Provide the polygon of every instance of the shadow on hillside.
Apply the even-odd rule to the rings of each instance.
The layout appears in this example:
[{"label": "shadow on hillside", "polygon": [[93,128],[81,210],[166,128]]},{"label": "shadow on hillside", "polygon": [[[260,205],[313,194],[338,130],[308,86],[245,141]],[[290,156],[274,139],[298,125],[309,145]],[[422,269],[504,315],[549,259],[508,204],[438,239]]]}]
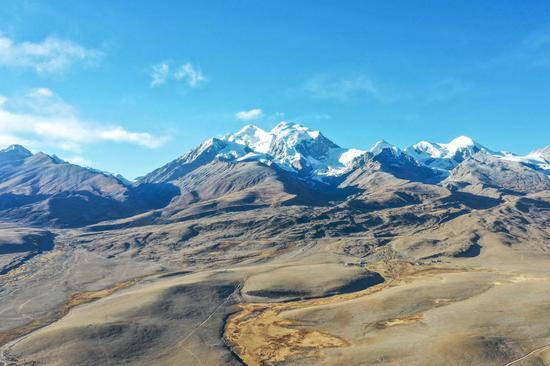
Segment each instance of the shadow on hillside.
[{"label": "shadow on hillside", "polygon": [[22,236],[22,242],[18,243],[12,242],[0,242],[0,255],[7,254],[19,253],[24,252],[40,252],[49,251],[54,248],[54,241],[55,235],[50,232],[45,231],[38,234],[30,234]]},{"label": "shadow on hillside", "polygon": [[170,184],[154,184],[149,183],[130,188],[126,199],[121,201],[108,197],[103,197],[87,191],[82,191],[70,193],[63,193],[52,196],[48,199],[48,214],[46,218],[48,222],[54,222],[56,226],[65,227],[81,227],[97,223],[102,221],[118,219],[133,216],[147,211],[164,207],[169,204],[172,199],[180,193],[178,188]]},{"label": "shadow on hillside", "polygon": [[460,203],[471,209],[475,209],[477,210],[484,209],[488,209],[496,206],[502,203],[500,199],[476,195],[471,193],[455,191],[448,196],[441,199],[441,202],[446,203]]}]

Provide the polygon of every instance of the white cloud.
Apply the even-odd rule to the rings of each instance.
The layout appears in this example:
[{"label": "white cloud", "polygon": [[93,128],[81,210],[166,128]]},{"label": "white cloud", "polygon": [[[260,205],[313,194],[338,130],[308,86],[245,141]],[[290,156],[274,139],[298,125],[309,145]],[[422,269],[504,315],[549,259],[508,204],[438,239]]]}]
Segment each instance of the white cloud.
[{"label": "white cloud", "polygon": [[34,88],[36,89],[32,89],[28,94],[29,96],[34,97],[52,97],[54,94],[50,89],[46,88]]},{"label": "white cloud", "polygon": [[166,63],[164,62],[151,66],[151,86],[155,86],[164,84],[168,79],[170,75],[170,66]]},{"label": "white cloud", "polygon": [[339,78],[334,76],[324,75],[318,75],[307,81],[303,87],[304,91],[316,98],[323,99],[345,100],[362,95],[370,95],[376,97],[380,97],[380,91],[378,85],[365,75],[358,75],[346,78]]},{"label": "white cloud", "polygon": [[42,88],[32,90],[23,97],[15,99],[7,99],[0,107],[0,145],[4,146],[14,143],[19,143],[32,148],[38,148],[46,146],[54,146],[67,151],[79,152],[86,145],[101,142],[109,142],[128,143],[150,148],[157,148],[165,142],[166,138],[157,136],[144,132],[129,131],[119,125],[100,123],[81,118],[73,107],[69,105],[49,89]]},{"label": "white cloud", "polygon": [[176,72],[173,76],[178,80],[185,80],[190,87],[194,87],[206,80],[202,72],[190,63],[186,63],[181,66]]},{"label": "white cloud", "polygon": [[162,145],[166,140],[162,138],[160,139],[148,133],[140,132],[132,132],[125,129],[119,126],[112,126],[114,127],[100,128],[95,131],[98,139],[104,141],[123,142],[132,143],[146,147],[151,148],[156,148]]},{"label": "white cloud", "polygon": [[29,42],[16,43],[10,38],[0,34],[0,65],[12,68],[31,68],[40,73],[54,73],[66,71],[74,64],[80,62],[95,63],[104,55],[101,51],[93,49],[86,48],[70,40],[65,40],[52,36],[48,37],[42,41],[37,43]]},{"label": "white cloud", "polygon": [[37,141],[28,140],[20,137],[8,134],[4,134],[0,133],[0,149],[1,149],[13,144],[17,144],[25,146],[30,149],[34,149],[36,147],[36,143]]},{"label": "white cloud", "polygon": [[67,161],[72,164],[83,166],[87,166],[88,167],[92,165],[90,161],[81,156],[77,156],[79,155],[75,156],[67,157],[63,157],[60,159]]},{"label": "white cloud", "polygon": [[239,120],[248,121],[258,119],[262,117],[263,115],[263,110],[258,108],[254,109],[250,110],[237,112],[234,117]]},{"label": "white cloud", "polygon": [[170,62],[166,61],[151,66],[150,76],[151,76],[151,87],[162,85],[171,79],[184,82],[191,88],[197,87],[202,83],[206,81],[206,77],[199,68],[190,63],[186,63],[174,69]]}]

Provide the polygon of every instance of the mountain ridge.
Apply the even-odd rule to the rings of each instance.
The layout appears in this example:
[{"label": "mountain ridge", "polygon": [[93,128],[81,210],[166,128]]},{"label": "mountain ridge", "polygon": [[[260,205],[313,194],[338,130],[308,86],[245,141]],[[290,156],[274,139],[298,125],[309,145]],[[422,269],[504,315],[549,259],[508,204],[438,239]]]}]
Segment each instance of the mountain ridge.
[{"label": "mountain ridge", "polygon": [[205,213],[282,204],[321,205],[331,202],[344,202],[357,193],[362,201],[376,199],[378,207],[408,202],[414,197],[430,196],[434,190],[440,193],[458,191],[490,197],[500,197],[504,194],[518,195],[550,189],[550,162],[546,160],[549,148],[539,149],[526,156],[494,151],[465,136],[461,136],[446,144],[422,141],[404,150],[382,139],[368,150],[341,147],[317,131],[295,123],[282,122],[269,131],[248,124],[235,133],[208,139],[190,151],[133,182],[122,177],[90,168],[84,168],[41,152],[33,154],[21,145],[13,145],[0,151],[0,219],[42,225],[65,226],[82,226],[139,215],[154,210],[160,210],[162,220]]},{"label": "mountain ridge", "polygon": [[[217,158],[229,161],[260,161],[278,164],[282,169],[296,172],[309,171],[312,178],[339,176],[347,173],[353,164],[353,160],[369,152],[376,155],[386,148],[408,155],[422,165],[442,171],[450,171],[461,162],[477,153],[481,152],[507,160],[521,163],[548,173],[550,169],[550,145],[535,150],[524,156],[505,151],[498,151],[487,148],[468,136],[460,136],[453,139],[448,143],[436,143],[425,140],[401,149],[385,140],[379,140],[370,149],[343,148],[324,136],[320,131],[310,129],[298,123],[280,122],[270,132],[251,124],[246,125],[236,132],[226,134],[220,137],[212,137],[170,162],[134,180],[150,183],[157,180],[168,181],[186,173],[187,169],[181,169],[180,173],[172,172],[172,175],[161,172],[170,165],[195,163],[199,165]],[[8,155],[19,156],[21,160],[33,154],[22,145],[14,144],[0,150],[0,165]],[[101,170],[85,167],[100,173],[117,177],[128,184],[134,182],[118,174],[112,174]],[[188,169],[193,170],[192,165]]]},{"label": "mountain ridge", "polygon": [[[394,154],[411,157],[421,165],[437,171],[441,174],[448,175],[450,171],[463,161],[480,152],[503,159],[517,162],[548,173],[550,166],[550,146],[535,151],[525,156],[521,156],[505,152],[498,152],[484,146],[467,136],[460,136],[447,143],[435,143],[423,141],[402,149],[384,140],[380,140],[368,150],[362,150],[354,148],[342,148],[323,135],[320,131],[312,130],[297,123],[281,122],[270,131],[266,131],[256,126],[250,124],[245,126],[235,133],[222,136],[217,140],[235,144],[230,155],[221,150],[212,157],[238,161],[259,161],[277,164],[282,168],[309,178],[319,180],[346,175],[353,167],[353,161],[369,152],[376,155],[386,149],[390,149]],[[212,139],[208,139],[190,152],[185,154],[167,165],[184,158]],[[145,181],[151,179],[146,175]]]},{"label": "mountain ridge", "polygon": [[[459,349],[455,359],[482,365],[497,354],[496,366],[529,352],[520,348],[502,359],[503,342],[531,345],[534,338],[547,339],[548,292],[543,285],[548,278],[548,221],[550,209],[550,177],[539,165],[546,163],[543,148],[526,158],[479,148],[471,139],[459,139],[456,146],[441,146],[440,164],[423,162],[385,140],[358,155],[300,127],[299,131],[285,131],[282,141],[249,127],[235,138],[212,138],[141,179],[131,183],[107,173],[74,165],[43,153],[33,154],[17,146],[0,153],[0,255],[0,271],[6,296],[0,296],[1,309],[17,309],[0,324],[0,356],[8,354],[9,362],[49,364],[52,359],[65,364],[97,365],[96,349],[108,350],[108,357],[129,364],[170,364],[192,360],[181,345],[189,339],[189,329],[197,329],[196,343],[185,343],[207,365],[237,365],[261,355],[252,365],[299,361],[309,365],[326,364],[376,364],[394,346],[391,362],[410,364],[410,356],[400,357],[401,349],[417,337],[430,340],[430,346],[418,352],[417,347],[427,342],[412,342],[410,354],[421,360],[437,340],[437,351]],[[339,344],[334,355],[310,342],[325,334],[341,334],[346,341]],[[365,331],[385,343],[383,352],[365,340]],[[285,358],[272,357],[273,349],[296,352]],[[429,364],[439,365],[451,362],[446,354]],[[519,335],[511,333],[510,323],[520,330]],[[347,151],[353,158],[339,161]],[[310,336],[304,343],[294,336]],[[183,351],[175,359],[173,350]],[[293,321],[286,320],[290,309]]]}]

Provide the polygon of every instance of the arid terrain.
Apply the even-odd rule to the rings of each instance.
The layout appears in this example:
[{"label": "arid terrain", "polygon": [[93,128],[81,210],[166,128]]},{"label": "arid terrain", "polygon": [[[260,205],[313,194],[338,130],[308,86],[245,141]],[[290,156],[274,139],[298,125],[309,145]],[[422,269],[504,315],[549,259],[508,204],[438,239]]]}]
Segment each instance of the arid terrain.
[{"label": "arid terrain", "polygon": [[[550,179],[545,172],[478,151],[464,157],[443,177],[429,166],[386,149],[359,157],[351,168],[321,189],[302,177],[261,161],[227,161],[201,148],[146,176],[140,185],[127,186],[113,177],[46,160],[47,169],[36,165],[37,156],[24,157],[24,175],[3,176],[0,241],[0,365],[476,365],[550,365]],[[82,215],[82,225],[77,225],[67,206]],[[53,176],[64,180],[37,191]],[[61,176],[53,169],[71,169]],[[39,178],[28,180],[28,173]]]}]

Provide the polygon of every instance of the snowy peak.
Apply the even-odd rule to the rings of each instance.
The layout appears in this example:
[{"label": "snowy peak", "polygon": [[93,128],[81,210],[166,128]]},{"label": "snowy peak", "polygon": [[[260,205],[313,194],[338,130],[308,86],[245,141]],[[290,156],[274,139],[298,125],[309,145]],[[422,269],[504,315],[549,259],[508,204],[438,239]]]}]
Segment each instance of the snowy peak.
[{"label": "snowy peak", "polygon": [[550,172],[550,159],[544,157],[550,156],[550,146],[543,149],[537,150],[525,156],[520,156],[507,152],[501,152],[493,151],[478,143],[471,138],[466,136],[460,136],[447,143],[434,143],[422,141],[406,149],[406,153],[411,156],[419,162],[431,168],[442,171],[447,173],[461,163],[467,159],[478,153],[482,153],[497,158],[518,163],[536,170],[542,171],[546,173]]},{"label": "snowy peak", "polygon": [[289,166],[298,170],[314,168],[313,166],[318,162],[325,160],[329,157],[331,149],[337,149],[340,147],[325,137],[318,131],[311,130],[301,125],[287,122],[282,122],[273,128],[270,134],[274,136],[268,153],[285,166]]},{"label": "snowy peak", "polygon": [[531,158],[535,160],[544,161],[550,164],[550,145],[549,145],[544,148],[536,150],[528,154],[527,157]]},{"label": "snowy peak", "polygon": [[246,125],[237,132],[225,135],[220,138],[212,138],[205,141],[200,145],[177,159],[154,171],[140,180],[144,182],[166,182],[173,181],[199,167],[218,159],[233,162],[248,162],[255,161],[267,164],[274,164],[280,168],[304,177],[323,181],[323,177],[340,175],[350,170],[354,159],[366,152],[361,150],[341,148],[318,131],[312,130],[297,123],[281,122],[269,131],[253,125]]},{"label": "snowy peak", "polygon": [[315,155],[319,156],[327,152],[329,148],[339,148],[337,145],[322,135],[319,131],[313,130],[296,123],[285,122],[281,122],[268,132],[254,125],[247,125],[237,132],[233,134],[225,135],[222,140],[233,142],[247,146],[254,151],[258,153],[268,153],[283,160],[290,155],[295,155],[298,153],[304,156]]},{"label": "snowy peak", "polygon": [[197,160],[203,159],[210,160],[217,158],[228,160],[236,159],[245,155],[251,151],[246,145],[237,143],[236,142],[226,141],[216,138],[210,138],[196,148],[179,158],[180,161],[186,163],[191,163]]},{"label": "snowy peak", "polygon": [[28,156],[32,155],[32,153],[27,149],[21,145],[15,144],[13,144],[1,150],[0,149],[0,153],[15,153]]},{"label": "snowy peak", "polygon": [[453,168],[466,159],[481,151],[481,152],[492,153],[490,150],[479,144],[469,137],[465,136],[460,136],[447,143],[434,143],[426,141],[422,141],[407,148],[406,153],[425,165],[438,169],[449,170]]},{"label": "snowy peak", "polygon": [[[196,148],[170,163],[149,174],[142,180],[152,182],[168,182],[179,178],[197,168],[218,159],[230,162],[260,162],[278,167],[294,174],[305,180],[330,181],[329,177],[336,177],[350,172],[363,162],[369,160],[380,162],[394,170],[399,168],[401,172],[417,169],[419,173],[430,177],[446,177],[452,169],[476,154],[483,153],[499,158],[517,161],[534,169],[547,171],[550,165],[542,156],[548,153],[548,148],[534,152],[528,157],[518,157],[514,155],[494,152],[486,148],[467,136],[460,136],[447,143],[436,143],[422,141],[403,150],[384,140],[378,141],[369,151],[342,148],[327,138],[319,131],[310,129],[300,124],[282,121],[269,131],[253,125],[246,125],[238,131],[219,138],[208,139]],[[415,176],[410,171],[407,176]]]},{"label": "snowy peak", "polygon": [[267,153],[271,145],[273,138],[272,134],[256,126],[252,125],[245,125],[242,129],[235,133],[226,135],[221,139],[231,142],[247,146],[253,150],[259,153]]},{"label": "snowy peak", "polygon": [[0,150],[0,161],[17,161],[25,159],[28,157],[32,156],[32,153],[24,147],[20,145],[11,145],[4,149]]},{"label": "snowy peak", "polygon": [[261,160],[271,160],[280,167],[286,170],[303,173],[309,175],[335,175],[349,167],[353,158],[365,152],[355,149],[343,149],[316,130],[312,130],[300,124],[288,122],[281,122],[268,132],[254,125],[247,125],[234,134],[225,135],[222,140],[246,146],[253,152],[239,158],[238,161]]},{"label": "snowy peak", "polygon": [[198,146],[177,159],[153,171],[142,178],[141,181],[147,183],[163,183],[173,181],[185,175],[201,166],[209,163],[216,159],[231,161],[237,160],[251,152],[251,149],[244,145],[216,138],[210,138],[202,143]]},{"label": "snowy peak", "polygon": [[461,136],[454,139],[449,143],[443,145],[447,152],[447,156],[459,162],[464,160],[469,157],[470,157],[479,152],[483,152],[491,154],[495,154],[494,152],[479,144],[469,137],[465,136]]},{"label": "snowy peak", "polygon": [[449,153],[454,153],[458,151],[464,150],[468,150],[473,149],[479,146],[472,138],[465,136],[459,136],[447,144],[440,144],[445,147]]},{"label": "snowy peak", "polygon": [[[284,139],[288,140],[290,144],[297,143],[304,141],[308,141],[320,139],[324,139],[328,140],[317,130],[312,130],[300,124],[283,121],[277,125],[272,129],[270,133],[277,139]],[[336,147],[338,146],[331,142]]]},{"label": "snowy peak", "polygon": [[433,158],[453,158],[458,153],[466,152],[468,154],[472,155],[480,151],[490,151],[476,142],[472,138],[465,136],[460,136],[447,143],[434,143],[426,141],[422,141],[406,149],[409,151],[428,155]]},{"label": "snowy peak", "polygon": [[500,154],[501,159],[517,162],[521,164],[532,168],[536,170],[542,171],[547,174],[550,174],[550,145],[546,147],[534,151],[525,156],[519,156],[512,153],[506,152]]},{"label": "snowy peak", "polygon": [[369,151],[372,155],[377,155],[383,152],[389,152],[396,156],[402,155],[402,151],[396,146],[392,144],[391,144],[384,140],[380,140],[373,145]]},{"label": "snowy peak", "polygon": [[441,144],[433,143],[426,141],[420,141],[420,142],[411,146],[406,148],[406,152],[415,157],[419,159],[426,158],[441,158],[444,153],[444,148]]}]

